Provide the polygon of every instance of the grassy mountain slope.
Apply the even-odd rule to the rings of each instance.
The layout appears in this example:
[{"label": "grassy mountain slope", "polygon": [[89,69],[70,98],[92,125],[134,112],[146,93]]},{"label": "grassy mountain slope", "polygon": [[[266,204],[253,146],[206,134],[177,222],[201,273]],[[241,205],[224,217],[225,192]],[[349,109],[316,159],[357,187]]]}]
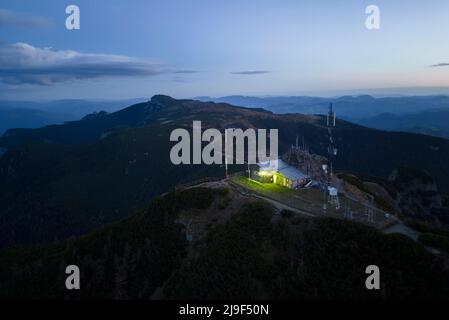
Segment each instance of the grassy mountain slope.
[{"label": "grassy mountain slope", "polygon": [[68,236],[86,233],[110,222],[125,217],[131,212],[146,205],[151,198],[173,188],[180,183],[184,183],[204,177],[222,175],[222,169],[218,166],[173,166],[169,160],[168,128],[153,125],[132,130],[125,130],[93,144],[72,146],[43,143],[34,143],[17,148],[4,157],[5,169],[14,168],[9,171],[2,171],[3,177],[1,187],[0,243],[4,245],[16,243],[32,243],[62,239]]},{"label": "grassy mountain slope", "polygon": [[[191,128],[192,120],[203,120],[203,129],[210,127],[221,129],[230,127],[241,128],[279,128],[280,152],[285,151],[295,140],[297,134],[304,137],[312,152],[322,154],[326,153],[327,133],[322,117],[295,114],[287,115],[277,115],[261,110],[248,109],[222,104],[206,103],[190,100],[177,100],[164,96],[154,96],[150,102],[135,105],[112,114],[102,114],[77,122],[31,130],[23,130],[0,139],[0,145],[11,149],[0,158],[0,246],[24,243],[46,242],[86,233],[108,223],[125,217],[136,208],[142,208],[152,197],[172,189],[176,184],[210,176],[223,176],[224,169],[218,165],[210,166],[173,166],[169,159],[170,144],[169,135],[172,130],[180,127]],[[337,158],[336,169],[386,176],[397,167],[404,165],[421,168],[429,172],[443,191],[449,190],[449,140],[412,134],[385,132],[366,128],[343,121],[338,121],[335,135],[340,152]]]},{"label": "grassy mountain slope", "polygon": [[9,148],[18,145],[36,141],[46,141],[52,143],[74,144],[90,142],[99,139],[103,134],[107,134],[110,129],[116,129],[136,126],[145,124],[147,121],[151,121],[161,106],[156,104],[146,103],[140,103],[111,114],[103,113],[92,114],[85,117],[80,121],[75,121],[67,122],[62,125],[53,125],[35,129],[9,129],[0,140],[0,145],[5,148]]}]

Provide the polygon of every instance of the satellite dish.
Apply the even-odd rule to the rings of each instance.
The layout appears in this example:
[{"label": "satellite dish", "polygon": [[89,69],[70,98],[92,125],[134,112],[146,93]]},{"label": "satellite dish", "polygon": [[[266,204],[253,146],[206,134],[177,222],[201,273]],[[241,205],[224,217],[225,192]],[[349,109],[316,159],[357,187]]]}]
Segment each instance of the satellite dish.
[{"label": "satellite dish", "polygon": [[329,192],[330,196],[337,196],[338,194],[338,189],[334,187],[329,187]]}]

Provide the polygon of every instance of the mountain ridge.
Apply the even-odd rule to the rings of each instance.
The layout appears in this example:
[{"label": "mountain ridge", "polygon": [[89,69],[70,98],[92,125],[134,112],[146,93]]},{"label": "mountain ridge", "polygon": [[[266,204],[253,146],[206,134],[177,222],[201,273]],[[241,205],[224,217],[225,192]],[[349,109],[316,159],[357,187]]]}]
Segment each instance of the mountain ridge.
[{"label": "mountain ridge", "polygon": [[[327,151],[327,130],[324,117],[298,114],[279,115],[264,111],[232,106],[224,103],[206,103],[193,100],[179,100],[164,96],[156,96],[149,102],[137,104],[114,113],[91,119],[41,129],[51,136],[25,136],[21,144],[6,137],[0,138],[0,147],[9,148],[0,159],[0,246],[28,243],[48,242],[87,233],[111,222],[126,218],[132,212],[146,205],[153,197],[173,189],[178,184],[208,177],[224,177],[224,169],[220,165],[176,166],[171,163],[169,158],[171,143],[169,138],[171,131],[177,128],[191,129],[193,120],[202,121],[203,128],[254,128],[279,129],[279,149],[281,154],[289,149],[299,134],[313,153],[325,155]],[[366,128],[337,118],[337,126],[334,131],[339,154],[335,162],[335,169],[386,177],[396,168],[406,165],[423,169],[434,177],[439,188],[443,192],[449,190],[449,140],[413,134],[387,132]],[[245,170],[237,166],[231,166],[230,170]],[[41,132],[37,129],[26,132]]]}]

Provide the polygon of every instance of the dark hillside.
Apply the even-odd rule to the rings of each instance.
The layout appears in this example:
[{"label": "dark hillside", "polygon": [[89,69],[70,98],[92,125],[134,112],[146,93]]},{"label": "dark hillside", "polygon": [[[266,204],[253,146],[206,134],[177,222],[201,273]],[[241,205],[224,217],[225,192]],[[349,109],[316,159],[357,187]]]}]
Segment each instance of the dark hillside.
[{"label": "dark hillside", "polygon": [[[227,220],[208,228],[204,238],[196,239],[189,244],[185,239],[183,226],[177,222],[180,212],[198,215],[224,210],[218,205],[225,199],[242,197],[226,189],[197,188],[173,193],[153,200],[149,207],[127,219],[111,225],[89,235],[50,245],[13,248],[0,250],[0,298],[132,299],[164,298],[169,299],[243,299],[428,299],[449,298],[449,272],[437,258],[428,252],[419,244],[403,236],[383,234],[375,229],[352,222],[330,219],[312,219],[291,215],[273,215],[271,206],[264,202],[240,199],[240,205],[226,208]],[[382,290],[370,291],[365,288],[365,267],[373,263],[379,266],[381,271]],[[82,273],[81,290],[65,290],[65,267],[70,264],[78,265]]]},{"label": "dark hillside", "polygon": [[[171,164],[169,154],[172,144],[169,140],[170,131],[180,127],[191,129],[193,120],[201,120],[203,128],[271,128],[279,130],[279,144],[281,153],[295,143],[296,135],[305,141],[311,151],[320,154],[326,154],[327,133],[323,117],[294,114],[278,115],[265,111],[236,107],[226,104],[205,103],[192,100],[178,100],[165,96],[154,96],[150,102],[135,105],[114,113],[92,115],[83,120],[62,125],[22,131],[0,138],[0,145],[10,148],[0,159],[0,246],[24,243],[47,242],[89,232],[110,222],[127,217],[129,213],[145,205],[153,197],[174,188],[177,184],[208,177],[224,177],[224,168],[219,165],[207,166],[194,165],[178,166]],[[417,167],[431,174],[440,190],[448,192],[449,185],[449,140],[420,135],[380,131],[359,126],[338,119],[335,134],[339,154],[336,159],[336,169],[382,177],[386,177],[395,169],[401,166]],[[231,166],[231,170],[238,170],[239,166]]]}]

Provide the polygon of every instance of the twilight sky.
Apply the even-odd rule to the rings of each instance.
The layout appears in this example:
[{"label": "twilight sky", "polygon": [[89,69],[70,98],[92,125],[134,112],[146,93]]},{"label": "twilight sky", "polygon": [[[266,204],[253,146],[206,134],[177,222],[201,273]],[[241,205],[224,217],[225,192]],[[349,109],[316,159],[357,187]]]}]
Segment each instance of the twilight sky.
[{"label": "twilight sky", "polygon": [[[217,96],[236,94],[253,95],[326,95],[344,93],[374,93],[383,87],[385,92],[415,94],[449,92],[449,2],[445,0],[366,0],[226,0],[152,0],[75,0],[71,1],[51,0],[2,0],[0,7],[0,99],[21,99],[104,98],[111,99],[145,97],[160,93],[176,97]],[[69,31],[65,27],[65,7],[71,4],[79,5],[81,13],[81,29]],[[365,8],[371,3],[380,7],[381,30],[365,29]]]}]

